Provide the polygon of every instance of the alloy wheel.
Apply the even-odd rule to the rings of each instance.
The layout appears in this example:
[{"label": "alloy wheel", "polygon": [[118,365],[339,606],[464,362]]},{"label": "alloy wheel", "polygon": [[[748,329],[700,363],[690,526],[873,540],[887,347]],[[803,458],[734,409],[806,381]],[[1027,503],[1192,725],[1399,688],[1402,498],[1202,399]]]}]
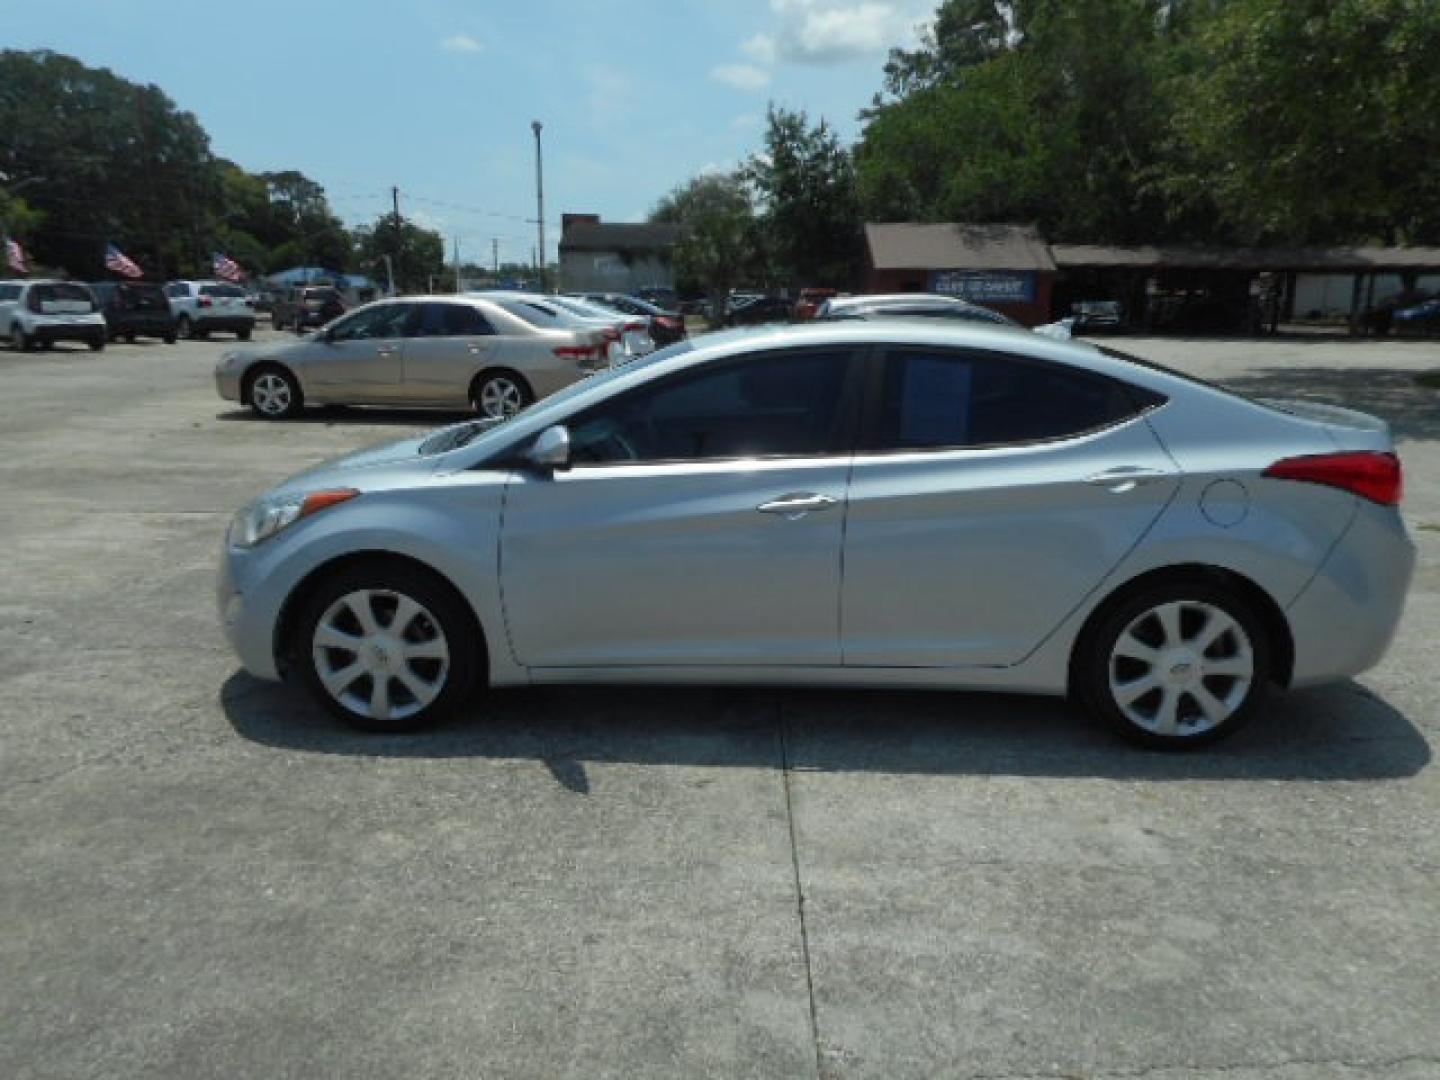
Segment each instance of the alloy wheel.
[{"label": "alloy wheel", "polygon": [[268,416],[282,416],[292,405],[292,392],[288,381],[280,375],[272,372],[265,372],[256,378],[251,388],[251,400],[259,411]]},{"label": "alloy wheel", "polygon": [[346,593],[328,606],[315,625],[311,656],[319,683],[335,702],[354,715],[373,721],[401,721],[421,712],[443,693],[450,670],[450,650],[440,623],[425,606],[401,592],[387,589],[359,589]]},{"label": "alloy wheel", "polygon": [[480,389],[478,405],[482,415],[492,418],[510,418],[520,411],[524,404],[523,390],[512,380],[501,376],[496,376],[487,380]]},{"label": "alloy wheel", "polygon": [[1132,620],[1115,640],[1108,662],[1109,690],[1114,703],[1128,721],[1147,733],[1162,737],[1202,735],[1223,725],[1243,706],[1256,677],[1255,649],[1240,621],[1220,607],[1205,601],[1173,600],[1148,608]]}]

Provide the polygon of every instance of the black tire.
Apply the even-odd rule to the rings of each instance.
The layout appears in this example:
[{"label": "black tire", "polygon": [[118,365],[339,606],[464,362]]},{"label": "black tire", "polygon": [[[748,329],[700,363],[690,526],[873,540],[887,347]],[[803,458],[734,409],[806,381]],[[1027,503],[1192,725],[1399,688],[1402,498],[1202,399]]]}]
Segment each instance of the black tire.
[{"label": "black tire", "polygon": [[238,330],[236,335],[238,340],[243,341],[248,341],[251,339],[252,333],[251,329],[243,329],[239,331]]},{"label": "black tire", "polygon": [[135,344],[138,336],[132,332],[128,332],[123,335],[124,339],[127,344]]},{"label": "black tire", "polygon": [[11,333],[11,346],[15,351],[24,352],[32,352],[35,346],[34,339],[26,334],[21,324],[17,323],[12,326]]},{"label": "black tire", "polygon": [[[345,723],[362,731],[400,733],[422,730],[448,717],[471,696],[485,669],[483,639],[471,611],[459,594],[440,577],[406,563],[374,562],[341,569],[311,592],[299,613],[294,640],[295,667],[315,701]],[[377,653],[440,690],[433,700],[406,715],[383,717],[355,711],[373,701],[375,680],[367,671],[341,688],[339,698],[327,688],[318,663],[342,670],[362,657],[349,649],[320,647],[322,660],[317,660],[316,632],[323,618],[343,599],[367,590],[379,594],[369,606],[377,626],[390,631],[384,620],[395,616],[399,596],[412,600],[425,610],[395,635],[379,638],[389,653]],[[392,660],[394,642],[432,642],[431,632],[438,633],[446,648],[447,659]],[[399,712],[420,704],[397,676],[386,675],[386,700]],[[365,630],[344,606],[331,624],[350,618],[343,629],[362,638]],[[367,649],[364,659],[374,664],[373,655]]]},{"label": "black tire", "polygon": [[186,315],[181,315],[177,320],[175,326],[175,332],[178,337],[187,340],[193,340],[195,336],[194,328],[190,318]]},{"label": "black tire", "polygon": [[483,373],[472,385],[470,396],[472,407],[482,417],[501,415],[493,411],[494,405],[487,401],[487,397],[494,394],[506,385],[513,389],[513,396],[507,395],[507,400],[513,404],[514,410],[503,414],[508,417],[534,402],[535,396],[527,381],[517,373],[504,368]]},{"label": "black tire", "polygon": [[177,338],[175,332],[172,330],[164,334],[163,339],[164,343],[172,345],[176,343]]},{"label": "black tire", "polygon": [[[304,399],[303,388],[292,372],[276,364],[264,364],[247,375],[243,395],[256,415],[267,420],[289,419],[299,415],[304,410]],[[278,380],[284,384],[283,392],[273,380]]]},{"label": "black tire", "polygon": [[91,351],[98,352],[104,350],[106,346],[106,342],[103,336],[89,340],[87,343]]},{"label": "black tire", "polygon": [[[1086,710],[1128,740],[1154,749],[1185,750],[1206,745],[1233,734],[1251,720],[1266,696],[1272,672],[1272,648],[1264,622],[1246,601],[1231,591],[1210,581],[1178,579],[1141,588],[1104,607],[1086,628],[1076,646],[1072,676],[1074,696]],[[1203,650],[1199,648],[1214,612],[1218,612],[1234,624]],[[1115,683],[1138,688],[1153,678],[1155,686],[1123,705],[1112,688],[1112,669]],[[1171,647],[1158,610],[1173,605],[1179,641]],[[1138,645],[1153,650],[1150,660],[1117,654],[1117,646],[1128,631],[1131,637],[1122,650]],[[1243,665],[1249,659],[1249,682],[1218,670]],[[1225,709],[1207,718],[1202,701],[1207,700]],[[1191,636],[1198,645],[1192,650],[1187,643]],[[1175,719],[1169,726],[1164,721],[1167,715]]]}]

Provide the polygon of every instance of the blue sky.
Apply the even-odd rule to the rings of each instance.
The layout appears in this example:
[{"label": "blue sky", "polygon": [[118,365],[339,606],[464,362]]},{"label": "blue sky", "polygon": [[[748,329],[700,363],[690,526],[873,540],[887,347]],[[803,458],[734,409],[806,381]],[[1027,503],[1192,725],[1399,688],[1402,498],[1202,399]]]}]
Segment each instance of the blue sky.
[{"label": "blue sky", "polygon": [[[215,151],[254,171],[297,168],[324,185],[335,209],[348,223],[366,222],[388,208],[390,185],[401,187],[402,211],[461,243],[462,256],[489,259],[492,237],[499,237],[502,258],[529,259],[535,233],[533,118],[544,123],[546,219],[557,223],[563,211],[597,211],[607,220],[637,220],[666,192],[701,169],[732,166],[757,147],[769,100],[829,119],[848,140],[858,131],[855,115],[879,88],[887,47],[910,43],[938,0],[298,0],[218,4],[201,0],[0,0],[7,48],[51,48],[139,82],[156,84],[206,126]],[[559,228],[547,224],[547,247],[552,258]]]}]

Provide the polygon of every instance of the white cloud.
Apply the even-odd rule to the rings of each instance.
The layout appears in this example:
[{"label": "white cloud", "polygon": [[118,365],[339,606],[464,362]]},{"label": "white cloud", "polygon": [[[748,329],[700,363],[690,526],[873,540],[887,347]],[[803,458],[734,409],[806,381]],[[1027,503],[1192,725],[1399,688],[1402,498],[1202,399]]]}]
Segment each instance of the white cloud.
[{"label": "white cloud", "polygon": [[773,40],[775,51],[781,59],[814,64],[840,63],[885,53],[890,47],[912,45],[917,35],[917,27],[931,12],[934,0],[887,0],[865,0],[859,3],[831,0],[771,0],[771,7],[781,24]]},{"label": "white cloud", "polygon": [[471,54],[483,51],[483,45],[475,38],[467,34],[460,33],[444,38],[440,43],[440,48],[445,51],[454,53]]},{"label": "white cloud", "polygon": [[776,43],[774,37],[760,32],[742,43],[741,50],[753,60],[760,64],[767,65],[773,64],[776,56]]},{"label": "white cloud", "polygon": [[758,113],[751,112],[737,115],[731,119],[730,126],[733,130],[746,131],[757,129],[761,126],[764,117]]},{"label": "white cloud", "polygon": [[758,91],[770,83],[770,73],[752,64],[737,63],[716,66],[711,69],[710,76],[713,80],[743,91]]}]

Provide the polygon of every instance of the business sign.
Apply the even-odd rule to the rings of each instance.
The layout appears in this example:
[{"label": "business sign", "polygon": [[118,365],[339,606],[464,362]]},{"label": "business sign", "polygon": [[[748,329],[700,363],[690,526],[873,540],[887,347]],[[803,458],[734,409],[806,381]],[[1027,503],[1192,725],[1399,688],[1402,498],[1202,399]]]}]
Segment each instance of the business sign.
[{"label": "business sign", "polygon": [[931,292],[958,297],[975,303],[1034,303],[1036,296],[1036,274],[1032,271],[978,271],[943,270],[932,273]]}]

